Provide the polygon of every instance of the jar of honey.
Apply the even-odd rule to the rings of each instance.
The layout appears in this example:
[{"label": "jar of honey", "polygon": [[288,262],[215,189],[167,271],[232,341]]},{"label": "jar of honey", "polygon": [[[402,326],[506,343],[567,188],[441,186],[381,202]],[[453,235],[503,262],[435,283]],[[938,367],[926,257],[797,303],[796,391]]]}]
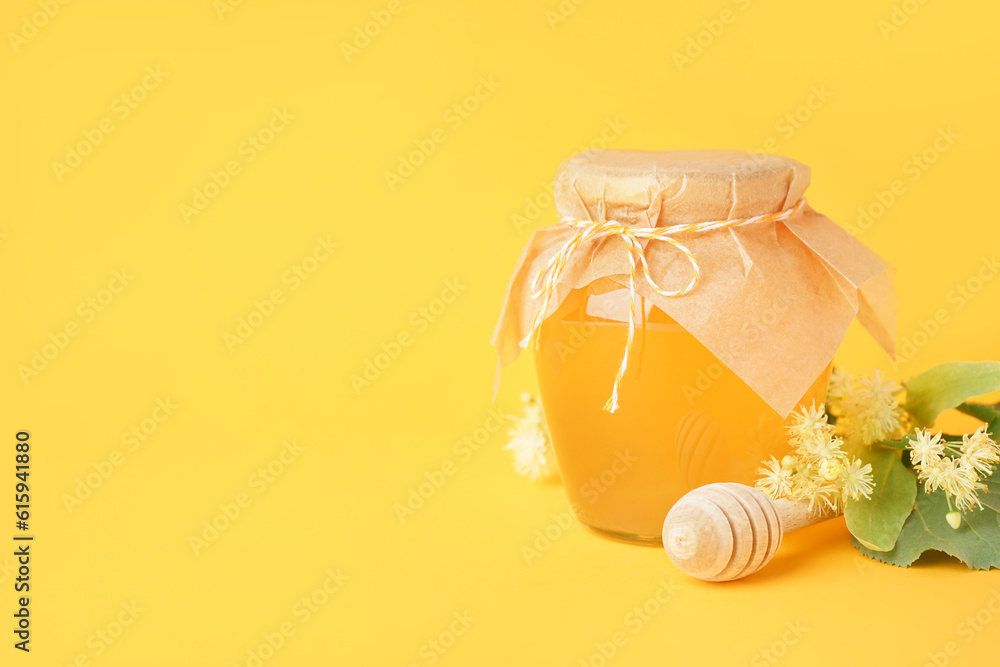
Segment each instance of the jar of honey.
[{"label": "jar of honey", "polygon": [[534,351],[540,394],[562,479],[578,520],[599,533],[636,543],[659,543],[663,521],[671,505],[686,492],[705,483],[728,481],[752,484],[762,461],[788,453],[784,425],[793,408],[823,403],[833,356],[855,316],[891,354],[895,335],[895,297],[892,267],[833,222],[814,211],[803,199],[811,173],[803,164],[778,156],[726,151],[587,151],[565,161],[557,173],[554,192],[560,223],[537,230],[525,249],[511,279],[493,341],[503,366],[527,348]]}]

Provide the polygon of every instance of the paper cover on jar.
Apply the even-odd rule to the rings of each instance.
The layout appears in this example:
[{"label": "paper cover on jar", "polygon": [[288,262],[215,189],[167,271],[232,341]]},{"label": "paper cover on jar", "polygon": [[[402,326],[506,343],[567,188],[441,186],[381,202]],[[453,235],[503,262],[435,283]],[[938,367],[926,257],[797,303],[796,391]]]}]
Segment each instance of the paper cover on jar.
[{"label": "paper cover on jar", "polygon": [[[690,283],[697,264],[698,282],[686,295],[664,296],[644,279],[635,280],[635,291],[684,327],[785,418],[833,357],[855,316],[890,356],[895,353],[896,311],[894,268],[859,241],[802,201],[810,180],[809,167],[780,156],[730,151],[625,151],[595,150],[575,155],[560,166],[555,179],[555,203],[563,223],[536,230],[522,252],[509,283],[492,341],[502,368],[517,357],[531,331],[544,297],[532,294],[532,282],[586,223],[615,221],[631,229],[742,219],[781,213],[786,219],[669,235],[689,254],[665,240],[645,239],[638,241],[652,277],[661,290],[676,290]],[[613,235],[580,242],[564,259],[544,315],[551,315],[572,290],[599,281],[628,288],[632,267],[628,241]]]}]

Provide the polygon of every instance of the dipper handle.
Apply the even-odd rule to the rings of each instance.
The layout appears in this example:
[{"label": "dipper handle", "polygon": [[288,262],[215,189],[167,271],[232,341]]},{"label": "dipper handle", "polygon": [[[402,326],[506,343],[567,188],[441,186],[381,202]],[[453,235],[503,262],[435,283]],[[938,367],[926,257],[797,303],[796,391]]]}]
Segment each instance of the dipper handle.
[{"label": "dipper handle", "polygon": [[738,483],[713,483],[694,489],[681,498],[672,508],[665,519],[662,533],[664,548],[672,563],[686,574],[708,581],[730,581],[752,574],[768,563],[779,548],[784,533],[817,523],[836,516],[830,512],[817,514],[808,512],[808,503],[780,499],[774,502],[758,489]]}]

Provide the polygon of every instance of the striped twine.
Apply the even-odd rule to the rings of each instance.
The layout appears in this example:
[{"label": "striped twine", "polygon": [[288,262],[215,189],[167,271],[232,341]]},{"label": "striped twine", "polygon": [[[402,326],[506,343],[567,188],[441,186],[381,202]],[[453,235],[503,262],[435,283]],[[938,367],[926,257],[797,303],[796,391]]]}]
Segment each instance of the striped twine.
[{"label": "striped twine", "polygon": [[[610,237],[619,237],[626,243],[630,263],[629,284],[629,326],[624,354],[613,384],[611,395],[603,409],[613,414],[619,407],[619,394],[620,384],[628,367],[629,355],[635,336],[635,323],[637,270],[641,268],[642,276],[653,290],[664,297],[677,297],[690,293],[702,278],[699,264],[691,251],[673,237],[680,234],[700,233],[765,222],[783,222],[798,213],[806,203],[803,197],[791,207],[778,212],[745,218],[681,224],[657,228],[632,227],[616,221],[594,222],[565,217],[560,223],[578,230],[535,276],[531,284],[531,298],[542,298],[542,304],[536,314],[529,335],[520,342],[520,347],[527,348],[534,337],[537,350],[540,330],[560,277],[570,258],[582,244]],[[684,287],[676,290],[666,290],[660,287],[652,277],[641,244],[642,240],[667,242],[683,254],[689,261],[692,271],[691,281]]]}]

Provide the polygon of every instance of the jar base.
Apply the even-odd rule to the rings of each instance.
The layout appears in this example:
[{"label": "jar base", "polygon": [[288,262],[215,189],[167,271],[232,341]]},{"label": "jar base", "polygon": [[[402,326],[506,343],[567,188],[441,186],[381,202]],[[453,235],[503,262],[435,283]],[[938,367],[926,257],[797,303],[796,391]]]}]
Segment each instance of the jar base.
[{"label": "jar base", "polygon": [[587,529],[603,537],[626,543],[649,546],[662,546],[662,535],[660,534],[653,536],[640,535],[621,532],[600,528],[581,522]]}]

